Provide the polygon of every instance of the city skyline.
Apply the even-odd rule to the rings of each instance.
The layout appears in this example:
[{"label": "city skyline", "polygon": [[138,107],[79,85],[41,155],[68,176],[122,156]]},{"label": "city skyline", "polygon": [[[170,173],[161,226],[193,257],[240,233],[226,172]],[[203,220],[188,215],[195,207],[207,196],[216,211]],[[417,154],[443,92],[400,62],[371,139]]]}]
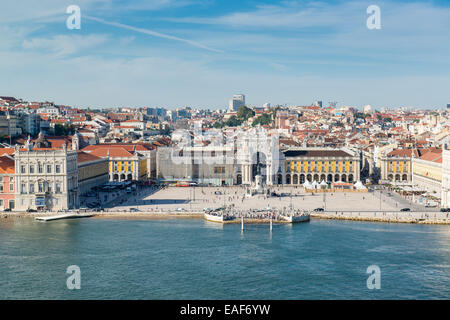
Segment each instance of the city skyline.
[{"label": "city skyline", "polygon": [[261,106],[267,102],[273,105],[307,105],[317,100],[339,102],[339,106],[349,105],[359,108],[368,104],[375,108],[409,106],[422,109],[444,108],[450,101],[447,91],[450,67],[448,35],[450,31],[450,1],[418,2],[414,3],[386,1],[377,3],[381,10],[381,30],[370,30],[366,27],[367,7],[373,3],[367,1],[287,2],[261,1],[257,4],[249,1],[229,1],[225,4],[214,1],[116,1],[110,0],[78,1],[81,11],[81,30],[69,30],[66,26],[68,1],[45,0],[38,3],[20,0],[13,3],[2,4],[0,30],[3,39],[0,48],[0,67],[5,76],[0,80],[1,94],[36,101],[46,100],[77,107],[124,107],[159,106],[171,109],[183,106],[224,109],[232,95],[241,92],[247,96],[249,105]]},{"label": "city skyline", "polygon": [[[355,106],[350,105],[336,101],[330,101],[326,102],[321,100],[315,100],[309,103],[280,104],[268,102],[258,105],[251,103],[245,103],[244,106],[251,108],[272,108],[281,107],[285,108],[307,106],[319,106],[318,103],[322,104],[321,108],[352,108],[364,112],[365,108],[369,108],[371,112],[398,111],[396,110],[415,111],[444,111],[449,110],[450,104],[435,108],[431,107],[420,108],[412,106],[376,106],[368,104]],[[174,111],[178,109],[182,109],[189,108],[193,110],[218,111],[229,112],[238,111],[236,110],[231,110],[229,104],[233,98],[229,99],[228,103],[216,108],[208,106],[202,106],[196,105],[192,106],[186,105],[181,105],[172,107],[168,107],[163,105],[154,105],[144,104],[139,106],[135,105],[109,106],[105,105],[83,106],[72,105],[57,101],[50,101],[50,99],[35,100],[17,96],[14,97],[2,94],[0,97],[17,99],[26,103],[37,103],[41,104],[49,103],[56,106],[66,106],[86,110],[115,110],[124,109],[161,108],[170,111]],[[236,96],[235,94],[230,97]]]}]

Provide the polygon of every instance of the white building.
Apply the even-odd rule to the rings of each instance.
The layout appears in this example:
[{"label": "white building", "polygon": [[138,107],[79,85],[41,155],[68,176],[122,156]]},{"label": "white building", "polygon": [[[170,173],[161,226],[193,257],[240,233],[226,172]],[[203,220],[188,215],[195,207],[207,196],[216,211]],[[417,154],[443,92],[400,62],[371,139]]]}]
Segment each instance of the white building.
[{"label": "white building", "polygon": [[441,207],[444,208],[450,208],[450,150],[448,146],[447,147],[447,148],[443,150],[442,155],[442,186],[441,203]]},{"label": "white building", "polygon": [[38,109],[37,108],[37,113],[40,114],[47,114],[58,115],[59,113],[59,109],[53,106],[49,106],[44,106]]},{"label": "white building", "polygon": [[47,143],[41,134],[36,143],[35,150],[28,141],[25,149],[20,149],[16,146],[14,157],[15,161],[15,170],[16,188],[15,192],[16,206],[16,210],[25,210],[29,209],[48,210],[54,211],[58,210],[71,209],[78,207],[78,181],[77,152],[67,150],[65,144],[62,149],[52,149],[48,147]]},{"label": "white building", "polygon": [[371,105],[367,105],[363,107],[363,113],[370,113],[372,112],[372,108]]},{"label": "white building", "polygon": [[240,107],[245,105],[245,95],[241,94],[236,94],[238,95],[234,95],[232,99],[230,99],[229,104],[229,111],[237,111],[239,108]]}]

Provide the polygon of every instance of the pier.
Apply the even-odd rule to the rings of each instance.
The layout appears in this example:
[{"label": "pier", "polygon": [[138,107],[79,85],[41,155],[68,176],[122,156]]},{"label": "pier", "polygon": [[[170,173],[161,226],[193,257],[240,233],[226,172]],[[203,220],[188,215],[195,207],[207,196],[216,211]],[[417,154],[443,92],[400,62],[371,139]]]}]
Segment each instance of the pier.
[{"label": "pier", "polygon": [[450,224],[450,220],[448,213],[440,212],[418,212],[384,211],[326,211],[324,212],[311,213],[312,218],[324,219],[343,220],[357,221],[376,222],[399,223],[437,224]]}]

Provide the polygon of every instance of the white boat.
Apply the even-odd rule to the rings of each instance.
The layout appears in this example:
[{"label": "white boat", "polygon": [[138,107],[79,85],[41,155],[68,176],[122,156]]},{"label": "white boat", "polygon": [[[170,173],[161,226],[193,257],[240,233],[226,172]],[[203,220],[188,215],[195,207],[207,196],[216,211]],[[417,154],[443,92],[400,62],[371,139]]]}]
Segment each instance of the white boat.
[{"label": "white boat", "polygon": [[204,219],[208,221],[215,222],[224,223],[225,221],[229,221],[234,219],[236,218],[222,215],[213,215],[208,213],[204,213]]},{"label": "white boat", "polygon": [[309,214],[295,215],[280,215],[280,218],[288,222],[293,223],[308,222],[310,219],[310,214],[308,213]]},{"label": "white boat", "polygon": [[56,220],[71,219],[84,218],[91,217],[94,215],[92,214],[72,213],[68,213],[70,214],[65,214],[52,216],[36,217],[35,216],[35,220],[44,221],[51,221]]}]

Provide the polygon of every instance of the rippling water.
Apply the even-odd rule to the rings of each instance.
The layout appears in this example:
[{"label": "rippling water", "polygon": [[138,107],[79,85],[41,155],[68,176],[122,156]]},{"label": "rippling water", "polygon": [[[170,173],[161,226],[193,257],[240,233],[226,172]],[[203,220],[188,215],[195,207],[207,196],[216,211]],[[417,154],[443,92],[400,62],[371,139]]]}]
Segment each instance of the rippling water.
[{"label": "rippling water", "polygon": [[[271,235],[268,225],[247,225],[243,235],[239,225],[218,225],[200,220],[117,220],[85,219],[48,222],[9,218],[0,220],[0,299],[446,299],[450,298],[450,228],[446,226],[371,223],[344,221],[318,220],[296,225],[275,225]],[[66,267],[77,264],[81,269],[81,290],[68,290],[66,286]],[[368,265],[378,265],[381,269],[381,290],[369,290],[366,285]]]}]

